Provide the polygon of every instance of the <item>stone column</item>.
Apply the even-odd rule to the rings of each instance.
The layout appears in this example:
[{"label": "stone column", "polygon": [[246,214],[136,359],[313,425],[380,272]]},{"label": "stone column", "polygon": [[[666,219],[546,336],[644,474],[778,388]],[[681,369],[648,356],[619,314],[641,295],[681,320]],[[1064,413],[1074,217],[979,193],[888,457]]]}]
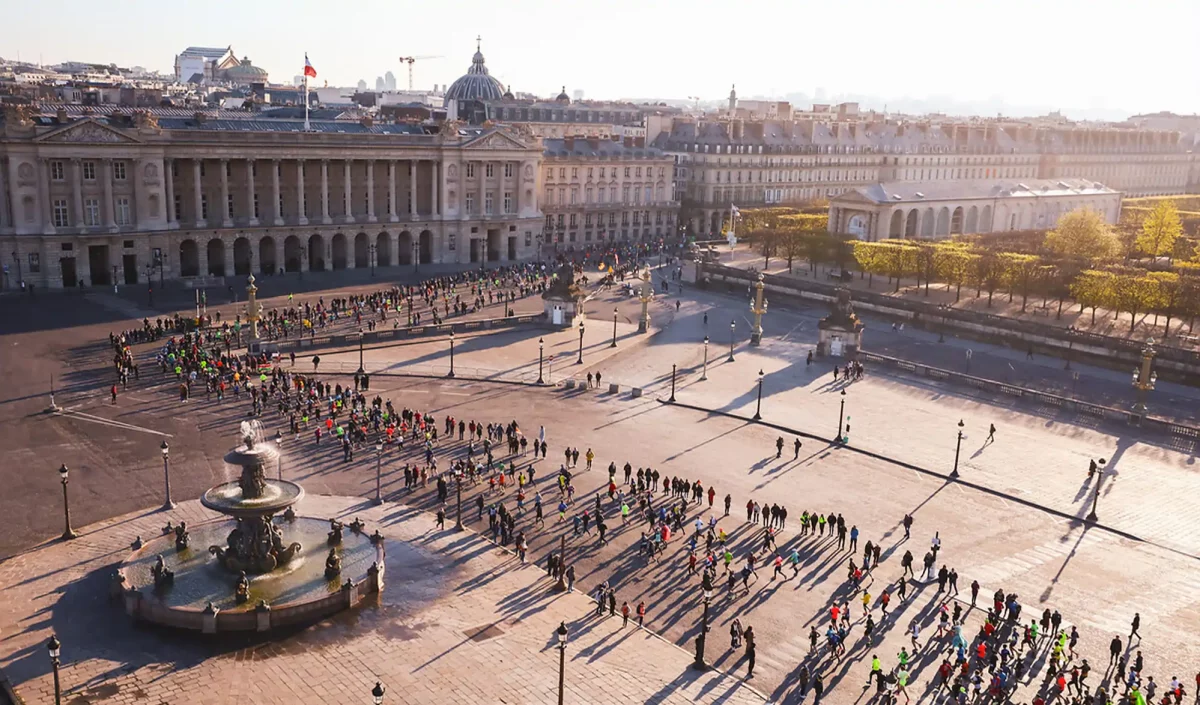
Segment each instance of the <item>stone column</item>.
[{"label": "stone column", "polygon": [[202,240],[197,238],[197,249],[198,275],[202,277],[209,275],[209,265],[207,253],[207,240]]},{"label": "stone column", "polygon": [[[174,163],[174,159],[164,159],[164,175],[167,224],[168,229],[176,229],[179,227],[178,218],[178,214],[175,209],[174,192],[174,178],[173,173]],[[165,247],[164,249],[164,259],[165,257]]]},{"label": "stone column", "polygon": [[[476,162],[476,166],[475,170],[477,175],[478,190],[477,199],[477,214],[481,215],[485,213],[485,201],[487,188],[486,179],[486,168],[487,162]],[[486,233],[485,233],[483,249],[483,260],[486,261]]]},{"label": "stone column", "polygon": [[[4,205],[7,202],[12,204],[12,199],[6,200],[6,196],[8,196],[6,171],[10,167],[0,159],[0,227],[12,227],[14,218],[10,218]],[[16,206],[14,202],[13,207],[15,211]]]},{"label": "stone column", "polygon": [[[272,199],[271,210],[274,212],[273,225],[279,226],[284,224],[281,202],[280,183],[280,173],[281,165],[279,159],[273,159],[271,162],[272,186]],[[280,245],[280,253],[282,253],[282,245]],[[283,261],[281,254],[279,261]]]},{"label": "stone column", "polygon": [[113,175],[112,159],[102,159],[103,206],[103,210],[105,214],[105,225],[109,232],[117,232],[118,229],[115,218],[115,206],[112,187]]},{"label": "stone column", "polygon": [[53,208],[50,195],[50,168],[48,159],[38,159],[38,188],[43,220],[43,234],[52,235],[56,233],[53,218]]},{"label": "stone column", "polygon": [[321,202],[322,218],[321,222],[329,225],[332,221],[329,211],[329,193],[328,170],[329,160],[321,159]]},{"label": "stone column", "polygon": [[231,210],[229,206],[229,185],[228,181],[229,163],[227,159],[219,159],[221,191],[221,199],[222,227],[227,228],[232,227],[233,223]]},{"label": "stone column", "polygon": [[224,265],[225,276],[231,278],[235,276],[235,269],[234,250],[232,240],[222,237],[225,244],[224,253]]},{"label": "stone column", "polygon": [[[203,216],[201,174],[201,160],[197,159],[193,159],[193,175],[194,193],[195,223],[196,227],[203,228],[207,226],[206,220]],[[204,270],[200,270],[202,275],[206,273]],[[198,246],[198,250],[203,248]]]},{"label": "stone column", "polygon": [[388,160],[388,187],[390,196],[388,206],[388,216],[390,222],[398,222],[396,178],[396,162],[393,160]]},{"label": "stone column", "polygon": [[440,190],[439,185],[441,174],[440,162],[436,160],[430,162],[431,164],[431,215],[435,216],[440,216],[441,212],[440,199]]},{"label": "stone column", "polygon": [[375,206],[375,191],[374,180],[375,160],[366,160],[367,178],[367,222],[373,223],[377,221]]},{"label": "stone column", "polygon": [[75,225],[81,232],[86,232],[86,228],[83,208],[82,185],[82,170],[81,159],[74,157],[71,161],[72,171],[73,199],[74,203]]},{"label": "stone column", "polygon": [[[247,194],[248,204],[248,225],[253,226],[259,225],[259,221],[255,208],[256,191],[255,176],[255,159],[249,157],[246,161]],[[252,247],[251,252],[252,260],[256,253],[256,248]]]},{"label": "stone column", "polygon": [[418,215],[417,200],[417,188],[416,184],[417,164],[417,160],[410,160],[409,165],[410,208],[410,217],[415,221]]},{"label": "stone column", "polygon": [[352,160],[344,160],[344,188],[345,222],[350,223],[356,222],[353,214],[352,185]]},{"label": "stone column", "polygon": [[297,159],[297,207],[298,211],[297,224],[302,225],[307,225],[308,221],[306,213],[304,177],[304,159]]}]

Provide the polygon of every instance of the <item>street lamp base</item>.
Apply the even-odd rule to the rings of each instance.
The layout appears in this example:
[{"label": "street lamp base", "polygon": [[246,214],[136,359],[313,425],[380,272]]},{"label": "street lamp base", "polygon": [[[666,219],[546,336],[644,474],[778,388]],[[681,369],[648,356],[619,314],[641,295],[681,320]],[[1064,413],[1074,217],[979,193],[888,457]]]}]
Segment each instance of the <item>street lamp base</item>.
[{"label": "street lamp base", "polygon": [[61,540],[70,540],[74,539],[78,537],[78,533],[72,530],[68,529],[61,536]]},{"label": "street lamp base", "polygon": [[615,340],[612,342],[609,347],[612,348],[616,348],[617,346],[617,344]]},{"label": "street lamp base", "polygon": [[461,521],[457,521],[455,526],[455,530],[458,531],[463,531],[465,528]]},{"label": "street lamp base", "polygon": [[639,334],[643,334],[647,332],[648,328],[648,322],[642,321],[639,322],[638,331]]},{"label": "street lamp base", "polygon": [[167,511],[175,509],[177,505],[172,501],[167,500],[161,507],[160,510],[163,511]]},{"label": "street lamp base", "polygon": [[373,500],[373,504],[377,506],[382,505],[383,501],[382,497],[377,496]]},{"label": "street lamp base", "polygon": [[691,669],[703,672],[710,670],[712,667],[703,660],[697,659],[692,662]]},{"label": "street lamp base", "polygon": [[949,474],[949,478],[952,479],[957,479],[959,478],[959,474],[957,470],[955,469]]},{"label": "street lamp base", "polygon": [[456,374],[452,371],[451,371],[445,376],[448,378],[455,378]]},{"label": "street lamp base", "polygon": [[537,385],[544,385],[545,383],[543,378],[539,376],[539,377],[536,382]]},{"label": "street lamp base", "polygon": [[762,417],[760,413],[756,412],[756,414],[751,418],[755,421],[761,421]]},{"label": "street lamp base", "polygon": [[553,587],[553,591],[558,592],[565,592],[567,589],[566,579],[565,581],[565,575],[557,580]]},{"label": "street lamp base", "polygon": [[1098,521],[1098,517],[1095,512],[1091,512],[1085,517],[1085,521],[1091,523],[1095,523]]},{"label": "street lamp base", "polygon": [[360,366],[356,372],[357,375],[361,376],[365,374],[365,370],[364,367]]},{"label": "street lamp base", "polygon": [[762,338],[762,333],[753,333],[750,339],[750,344],[753,346],[760,346]]}]

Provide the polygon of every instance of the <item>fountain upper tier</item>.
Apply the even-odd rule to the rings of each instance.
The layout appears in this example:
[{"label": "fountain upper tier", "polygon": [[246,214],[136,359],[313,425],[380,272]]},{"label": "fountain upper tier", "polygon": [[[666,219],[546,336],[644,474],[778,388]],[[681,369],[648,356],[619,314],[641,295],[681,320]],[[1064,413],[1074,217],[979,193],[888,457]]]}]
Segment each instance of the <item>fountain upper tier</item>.
[{"label": "fountain upper tier", "polygon": [[266,465],[278,457],[278,451],[265,444],[250,446],[242,446],[226,454],[224,461],[230,465],[242,468],[241,477],[236,481],[224,483],[211,488],[202,495],[201,502],[205,507],[230,516],[243,517],[270,515],[283,510],[301,500],[305,493],[300,485],[289,481],[266,479],[264,470]]}]

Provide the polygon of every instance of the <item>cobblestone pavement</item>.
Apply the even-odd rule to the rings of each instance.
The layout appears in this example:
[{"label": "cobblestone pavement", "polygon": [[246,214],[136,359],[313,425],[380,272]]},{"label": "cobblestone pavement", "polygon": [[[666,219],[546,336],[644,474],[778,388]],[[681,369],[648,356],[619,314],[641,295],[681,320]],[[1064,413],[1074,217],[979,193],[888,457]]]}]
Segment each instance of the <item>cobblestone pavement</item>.
[{"label": "cobblestone pavement", "polygon": [[105,578],[134,535],[152,536],[167,518],[197,522],[215,516],[191,500],[170,513],[135,513],[84,528],[76,541],[43,547],[0,565],[3,666],[30,705],[53,702],[53,682],[44,645],[52,632],[62,640],[64,701],[73,705],[139,703],[367,703],[376,680],[386,685],[388,703],[556,703],[558,658],[554,629],[565,619],[569,631],[565,681],[567,702],[763,704],[764,698],[741,680],[716,671],[701,673],[690,669],[691,655],[643,629],[622,626],[620,616],[597,618],[584,594],[554,594],[544,573],[470,533],[438,530],[430,516],[396,503],[374,508],[355,498],[311,496],[298,505],[301,515],[358,517],[387,534],[388,567],[385,590],[379,601],[331,618],[301,632],[271,640],[205,637],[130,625],[119,606],[105,603]]}]

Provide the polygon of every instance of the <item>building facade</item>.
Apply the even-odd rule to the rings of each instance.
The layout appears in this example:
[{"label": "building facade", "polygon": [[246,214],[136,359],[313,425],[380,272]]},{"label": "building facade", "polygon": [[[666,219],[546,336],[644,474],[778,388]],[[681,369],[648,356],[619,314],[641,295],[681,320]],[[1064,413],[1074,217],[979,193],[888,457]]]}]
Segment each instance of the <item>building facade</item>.
[{"label": "building facade", "polygon": [[1081,179],[942,182],[891,182],[852,189],[830,200],[829,232],[850,235],[859,239],[873,241],[890,238],[903,239],[943,239],[960,234],[1052,229],[1062,215],[1077,209],[1088,209],[1098,212],[1112,225],[1119,220],[1122,194],[1101,184]]},{"label": "building facade", "polygon": [[639,139],[628,137],[620,141],[593,136],[543,140],[543,158],[540,177],[541,203],[545,218],[543,229],[548,243],[560,249],[585,246],[590,243],[610,241],[649,240],[674,234],[679,203],[673,199],[672,182],[673,160],[659,150],[648,148]]},{"label": "building facade", "polygon": [[649,119],[649,142],[671,156],[676,162],[676,190],[683,203],[681,217],[692,234],[719,236],[730,206],[796,205],[876,184],[897,181],[961,183],[977,180],[1082,179],[1101,183],[1128,196],[1183,194],[1195,183],[1198,158],[1179,133],[1128,129],[1043,128],[995,123],[947,124],[892,122],[829,122],[815,121]]},{"label": "building facade", "polygon": [[78,106],[49,115],[24,107],[9,107],[0,130],[0,239],[10,288],[22,280],[44,287],[143,282],[147,280],[329,270],[428,263],[505,262],[535,257],[542,230],[537,184],[541,147],[528,134],[497,128],[470,128],[458,123],[429,126],[314,120],[306,133],[303,121],[221,111],[191,114],[170,109],[115,112],[99,117]]}]

